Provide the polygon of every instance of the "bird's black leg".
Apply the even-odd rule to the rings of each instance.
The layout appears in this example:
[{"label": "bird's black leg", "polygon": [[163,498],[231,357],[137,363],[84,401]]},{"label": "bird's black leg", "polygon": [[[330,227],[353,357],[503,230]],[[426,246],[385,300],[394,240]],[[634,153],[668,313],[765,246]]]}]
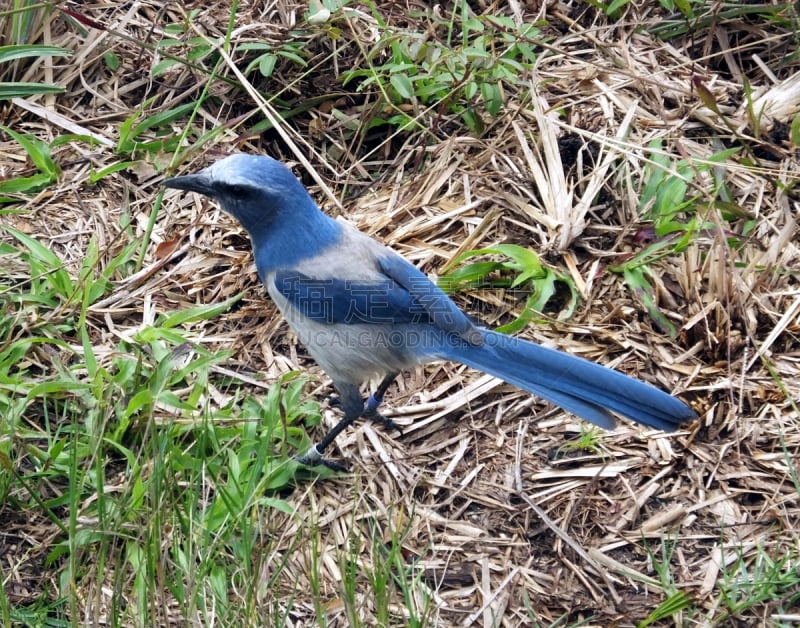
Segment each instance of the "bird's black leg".
[{"label": "bird's black leg", "polygon": [[326,449],[335,439],[343,431],[362,415],[364,404],[358,386],[350,384],[334,383],[340,395],[340,403],[344,412],[344,417],[316,444],[311,447],[302,455],[295,457],[295,461],[308,466],[323,465],[335,471],[347,471],[345,466],[328,460],[323,457]]},{"label": "bird's black leg", "polygon": [[328,446],[337,438],[340,433],[348,427],[358,418],[362,416],[370,420],[377,421],[389,428],[397,430],[402,436],[402,430],[391,420],[379,414],[377,410],[386,391],[397,376],[397,372],[386,375],[375,391],[368,398],[365,403],[362,399],[358,387],[350,384],[334,384],[340,394],[340,402],[344,412],[344,416],[321,440],[306,451],[303,455],[295,457],[296,462],[309,466],[322,465],[336,471],[345,471],[348,469],[343,465],[324,459],[324,453]]},{"label": "bird's black leg", "polygon": [[367,419],[381,423],[385,428],[396,430],[402,436],[404,431],[393,421],[377,412],[378,408],[382,402],[385,394],[389,387],[397,377],[398,373],[394,372],[385,376],[377,388],[368,398],[364,404],[363,415]]}]

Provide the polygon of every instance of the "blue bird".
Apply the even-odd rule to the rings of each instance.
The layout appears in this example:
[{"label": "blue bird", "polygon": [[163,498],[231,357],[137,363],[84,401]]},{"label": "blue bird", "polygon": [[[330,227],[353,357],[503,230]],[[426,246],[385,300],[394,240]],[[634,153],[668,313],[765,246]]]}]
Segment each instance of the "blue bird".
[{"label": "blue bird", "polygon": [[[340,432],[361,416],[397,426],[377,413],[384,394],[399,372],[422,363],[445,360],[462,363],[511,383],[601,427],[613,429],[615,413],[654,428],[670,431],[698,416],[683,402],[648,384],[582,358],[480,327],[464,314],[444,292],[396,252],[350,226],[324,215],[292,172],[279,161],[263,156],[234,154],[197,173],[165,180],[164,186],[210,196],[241,223],[250,235],[258,273],[267,291],[304,346],[331,379],[340,396],[344,417],[322,440],[296,459],[306,465],[323,464],[335,469],[345,468],[323,458],[324,452]],[[375,391],[364,401],[359,387],[375,377],[384,377]]]}]

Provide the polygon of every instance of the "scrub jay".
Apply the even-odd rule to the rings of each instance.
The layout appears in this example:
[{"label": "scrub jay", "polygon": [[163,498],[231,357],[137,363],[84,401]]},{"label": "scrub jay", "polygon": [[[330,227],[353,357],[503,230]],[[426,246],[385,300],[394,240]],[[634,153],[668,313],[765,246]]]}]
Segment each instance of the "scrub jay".
[{"label": "scrub jay", "polygon": [[[488,330],[473,323],[440,288],[397,253],[350,226],[324,215],[292,172],[280,162],[265,156],[233,154],[196,173],[165,180],[166,187],[195,192],[214,198],[224,210],[236,218],[249,233],[259,276],[274,302],[306,348],[331,379],[340,396],[344,417],[322,440],[296,459],[305,465],[323,464],[335,469],[345,468],[322,458],[326,448],[354,420],[362,416],[396,427],[376,412],[386,391],[399,372],[415,365],[442,360],[455,361],[490,374],[542,398],[605,429],[614,428],[613,412],[656,429],[671,431],[698,415],[681,401],[648,384],[601,365],[535,343]],[[384,377],[377,389],[364,402],[359,386],[377,376]]]}]

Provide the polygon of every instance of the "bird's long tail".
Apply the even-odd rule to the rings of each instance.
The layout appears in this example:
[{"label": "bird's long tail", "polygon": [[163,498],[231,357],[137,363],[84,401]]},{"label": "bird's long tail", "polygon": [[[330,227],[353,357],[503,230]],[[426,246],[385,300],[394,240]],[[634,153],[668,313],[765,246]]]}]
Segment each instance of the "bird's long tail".
[{"label": "bird's long tail", "polygon": [[613,429],[615,422],[612,412],[657,429],[673,431],[682,423],[696,418],[696,413],[681,401],[648,384],[596,363],[531,342],[488,330],[481,330],[484,342],[480,347],[454,343],[441,350],[438,357],[459,362],[492,375],[555,404],[572,413],[606,429]]}]

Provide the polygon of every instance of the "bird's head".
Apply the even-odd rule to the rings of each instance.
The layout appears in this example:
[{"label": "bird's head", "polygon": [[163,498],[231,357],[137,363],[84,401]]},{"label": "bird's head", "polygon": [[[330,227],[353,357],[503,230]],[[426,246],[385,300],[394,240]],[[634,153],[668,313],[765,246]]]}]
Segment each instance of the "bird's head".
[{"label": "bird's head", "polygon": [[214,198],[225,211],[232,215],[251,233],[261,224],[269,223],[284,214],[295,217],[305,211],[320,212],[303,186],[289,169],[277,160],[262,155],[233,154],[194,174],[165,179],[164,187],[196,192]]}]

